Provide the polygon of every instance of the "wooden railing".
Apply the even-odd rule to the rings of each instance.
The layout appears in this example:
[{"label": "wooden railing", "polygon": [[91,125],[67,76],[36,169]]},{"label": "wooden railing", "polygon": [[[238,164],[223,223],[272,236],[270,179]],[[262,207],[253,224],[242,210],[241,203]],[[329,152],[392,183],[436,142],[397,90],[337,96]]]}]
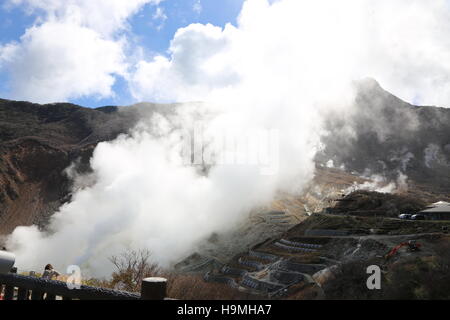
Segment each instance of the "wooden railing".
[{"label": "wooden railing", "polygon": [[147,278],[142,281],[141,290],[141,294],[82,285],[78,288],[70,289],[67,283],[62,281],[49,280],[32,276],[19,275],[13,272],[6,274],[0,274],[0,295],[3,289],[3,300],[57,300],[58,297],[63,300],[162,300],[166,299],[166,279],[162,278]]}]

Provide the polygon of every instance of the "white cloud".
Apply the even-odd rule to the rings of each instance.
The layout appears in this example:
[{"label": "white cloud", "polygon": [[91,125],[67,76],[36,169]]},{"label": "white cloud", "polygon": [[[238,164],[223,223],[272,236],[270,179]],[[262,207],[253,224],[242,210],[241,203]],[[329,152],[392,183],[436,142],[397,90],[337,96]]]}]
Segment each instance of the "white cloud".
[{"label": "white cloud", "polygon": [[13,88],[15,98],[30,100],[36,102],[46,102],[63,101],[69,97],[77,97],[85,95],[96,95],[105,97],[113,95],[111,88],[115,80],[113,74],[124,74],[126,70],[126,64],[123,53],[123,41],[114,41],[103,39],[93,30],[73,24],[53,22],[48,22],[40,26],[28,29],[19,43],[9,45],[9,50],[13,50],[14,54],[7,54],[4,60],[11,74],[11,84]]},{"label": "white cloud", "polygon": [[10,0],[10,5],[21,5],[29,12],[37,13],[38,17],[34,26],[26,30],[19,42],[13,42],[0,47],[0,65],[9,72],[10,78],[11,96],[16,99],[32,100],[34,102],[46,102],[65,101],[83,96],[108,97],[115,95],[112,89],[117,75],[126,76],[128,62],[125,56],[127,41],[121,32],[128,28],[127,19],[134,14],[147,3],[158,4],[160,0],[133,0],[129,1],[113,0],[70,0],[66,1],[52,0]]},{"label": "white cloud", "polygon": [[164,11],[165,10],[161,7],[157,7],[155,12],[152,18],[155,20],[160,20],[164,21],[168,18]]},{"label": "white cloud", "polygon": [[158,22],[159,22],[156,26],[156,28],[158,31],[164,28],[165,22],[168,18],[163,8],[161,7],[157,7],[154,14],[153,13],[152,19]]},{"label": "white cloud", "polygon": [[[203,39],[207,44],[211,39],[211,27],[188,26],[183,33],[177,33],[173,40],[180,50],[172,52],[172,57],[143,60],[136,65],[136,73],[131,79],[130,85],[136,98],[156,99],[163,98],[167,100],[195,97],[217,85],[219,73],[224,72],[225,84],[235,80],[236,73],[250,73],[246,69],[264,56],[268,65],[281,67],[279,59],[297,62],[292,72],[322,73],[327,69],[331,77],[342,77],[349,78],[374,77],[386,88],[406,100],[417,103],[450,106],[450,41],[447,35],[450,31],[449,6],[446,0],[427,2],[421,0],[377,1],[365,0],[361,1],[349,0],[340,3],[327,0],[311,1],[284,0],[275,2],[264,0],[246,0],[240,20],[240,24],[232,36],[229,31],[232,27],[225,28],[222,35],[215,36],[217,41],[224,41],[223,51],[213,48],[214,55],[202,49],[192,48],[192,40],[201,47]],[[30,12],[40,13],[41,17],[35,28],[51,23],[66,24],[95,31],[100,39],[114,42],[124,50],[125,41],[118,41],[117,32],[128,29],[127,19],[147,4],[159,5],[160,0],[93,0],[9,0],[9,4],[24,6]],[[34,89],[25,87],[27,82],[23,78],[13,82],[13,95]],[[154,18],[165,20],[167,16],[161,7],[157,7]],[[196,55],[208,56],[200,69]],[[86,93],[104,95],[106,91],[100,88]],[[173,90],[169,97],[165,88],[176,86],[180,90]],[[77,96],[79,90],[73,89],[74,95],[61,95],[66,99]],[[28,57],[38,65],[41,56]],[[195,1],[193,9],[201,9],[201,1]],[[197,67],[189,72],[180,70],[193,65]],[[10,60],[3,59],[0,63],[7,67]],[[106,75],[114,78],[115,67]],[[30,74],[30,77],[45,78],[45,74],[38,75]],[[0,50],[5,51],[11,44],[5,44]],[[161,72],[162,77],[147,73]],[[99,69],[103,78],[105,70]],[[199,38],[189,40],[191,35]],[[16,60],[15,68],[21,64]],[[67,67],[68,74],[74,72]],[[158,83],[151,81],[158,77]],[[127,67],[124,60],[122,69]],[[8,55],[3,51],[0,56]],[[182,41],[186,41],[185,49]]]},{"label": "white cloud", "polygon": [[202,12],[203,8],[201,2],[201,0],[195,0],[194,4],[193,5],[193,11],[198,14],[200,14]]},{"label": "white cloud", "polygon": [[[365,0],[361,1],[350,0],[337,2],[328,0],[308,1],[282,0],[271,3],[266,0],[247,0],[241,13],[238,28],[226,27],[221,34],[216,29],[214,37],[217,45],[211,51],[208,46],[211,40],[212,27],[192,25],[183,29],[173,37],[169,59],[159,57],[155,59],[140,62],[131,85],[136,98],[157,99],[170,94],[173,99],[201,98],[201,88],[206,89],[203,93],[214,87],[218,75],[226,69],[226,74],[262,75],[271,76],[267,70],[256,69],[264,65],[268,70],[285,78],[296,73],[302,74],[301,79],[311,79],[315,91],[325,90],[321,78],[323,74],[336,85],[340,82],[367,77],[373,77],[389,90],[410,102],[450,106],[450,41],[448,35],[450,31],[450,12],[448,3],[444,0],[429,2],[420,0],[378,1]],[[193,40],[197,47],[193,48]]]},{"label": "white cloud", "polygon": [[230,63],[223,62],[234,58],[228,50],[235,28],[229,24],[223,29],[210,25],[193,24],[187,27],[178,30],[170,46],[171,60],[161,56],[156,56],[151,62],[140,61],[136,68],[136,72],[132,75],[130,82],[133,95],[139,100],[150,98],[158,101],[183,100],[193,100],[203,98],[206,93],[215,88],[220,88],[236,82],[237,75]]},{"label": "white cloud", "polygon": [[126,27],[126,22],[128,18],[136,13],[146,4],[159,4],[163,0],[129,0],[125,1],[121,0],[51,0],[9,0],[11,4],[24,6],[29,13],[39,11],[47,13],[45,19],[51,21],[56,19],[61,22],[65,22],[77,24],[94,30],[103,35],[109,35],[121,28]]}]

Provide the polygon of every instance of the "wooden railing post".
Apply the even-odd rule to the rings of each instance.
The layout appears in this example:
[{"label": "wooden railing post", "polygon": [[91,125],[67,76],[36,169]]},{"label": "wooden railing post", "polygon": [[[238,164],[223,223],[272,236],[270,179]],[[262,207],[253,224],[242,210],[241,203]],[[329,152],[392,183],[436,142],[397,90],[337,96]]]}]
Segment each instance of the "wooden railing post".
[{"label": "wooden railing post", "polygon": [[164,300],[166,297],[167,283],[167,279],[163,278],[157,278],[153,277],[155,278],[147,278],[143,279],[141,286],[141,299],[144,300]]},{"label": "wooden railing post", "polygon": [[33,290],[31,296],[31,300],[41,300],[43,299],[43,295],[44,293],[40,291],[36,290]]},{"label": "wooden railing post", "polygon": [[[18,289],[17,300],[30,300],[30,291],[26,288],[19,287]],[[30,271],[29,274],[29,276],[35,276],[35,272],[34,271]]]},{"label": "wooden railing post", "polygon": [[[28,289],[27,288],[26,297],[25,301],[26,300],[31,300],[32,291]],[[30,277],[36,277],[36,272],[34,271],[30,271],[29,274]]]},{"label": "wooden railing post", "polygon": [[28,290],[25,288],[18,288],[17,300],[28,300]]},{"label": "wooden railing post", "polygon": [[[31,292],[29,291],[28,295],[30,296],[30,300],[42,300],[43,296],[43,293],[40,291],[36,290],[32,290]],[[36,277],[36,272],[34,271],[30,271],[29,275],[35,277]]]},{"label": "wooden railing post", "polygon": [[[5,285],[4,296],[4,300],[13,300],[14,298],[14,286],[7,285],[6,287]],[[11,273],[17,273],[17,268],[12,268],[10,272]]]}]

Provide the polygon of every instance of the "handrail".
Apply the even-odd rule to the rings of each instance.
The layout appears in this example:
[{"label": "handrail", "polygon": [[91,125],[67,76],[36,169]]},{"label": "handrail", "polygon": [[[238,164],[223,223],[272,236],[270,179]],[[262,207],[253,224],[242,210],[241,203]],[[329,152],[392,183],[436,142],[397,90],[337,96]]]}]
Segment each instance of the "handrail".
[{"label": "handrail", "polygon": [[141,294],[117,290],[82,285],[78,288],[70,289],[66,282],[46,279],[36,277],[19,275],[12,273],[0,274],[0,285],[5,285],[5,299],[13,300],[11,293],[6,298],[6,289],[10,289],[18,288],[17,300],[28,300],[29,291],[33,292],[31,296],[31,300],[41,300],[45,292],[52,301],[57,296],[61,296],[65,300],[77,299],[84,300],[154,300],[165,299],[166,283],[166,279],[158,278],[148,278],[143,280]]}]

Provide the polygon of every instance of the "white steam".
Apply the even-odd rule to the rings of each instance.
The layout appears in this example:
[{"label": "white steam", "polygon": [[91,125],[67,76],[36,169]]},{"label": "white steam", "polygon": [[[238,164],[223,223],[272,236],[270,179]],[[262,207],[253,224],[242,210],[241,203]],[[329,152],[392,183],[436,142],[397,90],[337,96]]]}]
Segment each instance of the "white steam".
[{"label": "white steam", "polygon": [[[244,5],[237,27],[228,24],[224,29],[210,25],[193,24],[177,31],[171,44],[169,57],[159,56],[138,63],[129,79],[131,89],[136,99],[149,99],[161,101],[206,101],[201,106],[183,105],[174,115],[157,115],[145,120],[128,135],[98,146],[91,161],[94,175],[83,181],[92,181],[91,185],[76,191],[71,202],[65,205],[52,217],[48,232],[41,232],[35,227],[21,227],[16,229],[7,243],[17,254],[17,263],[23,268],[39,268],[50,261],[61,269],[70,264],[80,264],[96,275],[109,275],[112,267],[106,258],[127,249],[149,248],[158,262],[167,265],[189,253],[198,242],[216,231],[232,228],[255,206],[269,202],[278,190],[299,192],[314,175],[313,158],[318,147],[322,128],[322,111],[331,108],[342,110],[350,105],[354,97],[351,82],[366,76],[374,77],[395,93],[408,100],[420,99],[429,103],[449,104],[450,98],[450,83],[442,80],[450,73],[450,14],[445,1],[387,0],[308,1],[290,0],[247,0]],[[178,153],[181,133],[191,130],[195,123],[191,108],[203,115],[216,115],[204,120],[206,140],[214,145],[218,133],[231,129],[238,132],[278,129],[277,167],[277,175],[262,175],[258,167],[249,165],[229,165],[213,166],[206,175],[196,167],[183,165]]]},{"label": "white steam", "polygon": [[[156,114],[148,122],[143,122],[128,135],[123,135],[114,141],[99,144],[90,163],[94,173],[87,176],[76,177],[82,187],[76,191],[71,202],[64,205],[52,218],[48,232],[41,232],[35,227],[18,227],[9,239],[8,246],[16,252],[18,264],[23,268],[37,268],[50,261],[61,268],[73,264],[80,265],[95,275],[108,275],[113,267],[107,260],[111,255],[135,248],[149,248],[157,262],[166,267],[189,253],[198,242],[210,236],[212,232],[226,231],[236,226],[254,207],[269,202],[277,190],[297,191],[312,178],[313,168],[314,140],[308,139],[308,131],[295,131],[303,139],[294,139],[287,130],[280,133],[279,148],[266,148],[265,152],[285,154],[275,164],[275,171],[269,175],[262,174],[258,165],[228,164],[213,166],[205,176],[199,167],[183,164],[186,160],[180,150],[186,146],[183,135],[195,122],[190,113],[184,114],[194,105],[183,105],[181,112],[171,116]],[[227,116],[219,116],[206,124],[205,140],[211,142],[225,126],[241,130],[246,123],[238,126],[230,123]]]},{"label": "white steam", "polygon": [[445,166],[448,165],[446,158],[442,151],[441,147],[435,144],[430,144],[425,148],[424,153],[424,160],[425,164],[428,168],[432,168],[437,165]]},{"label": "white steam", "polygon": [[395,181],[390,180],[383,176],[374,174],[374,175],[363,177],[370,180],[360,184],[354,182],[354,184],[343,191],[344,195],[348,195],[353,192],[360,190],[377,192],[382,193],[387,193],[404,192],[408,190],[408,177],[403,173],[399,171],[397,178]]}]

